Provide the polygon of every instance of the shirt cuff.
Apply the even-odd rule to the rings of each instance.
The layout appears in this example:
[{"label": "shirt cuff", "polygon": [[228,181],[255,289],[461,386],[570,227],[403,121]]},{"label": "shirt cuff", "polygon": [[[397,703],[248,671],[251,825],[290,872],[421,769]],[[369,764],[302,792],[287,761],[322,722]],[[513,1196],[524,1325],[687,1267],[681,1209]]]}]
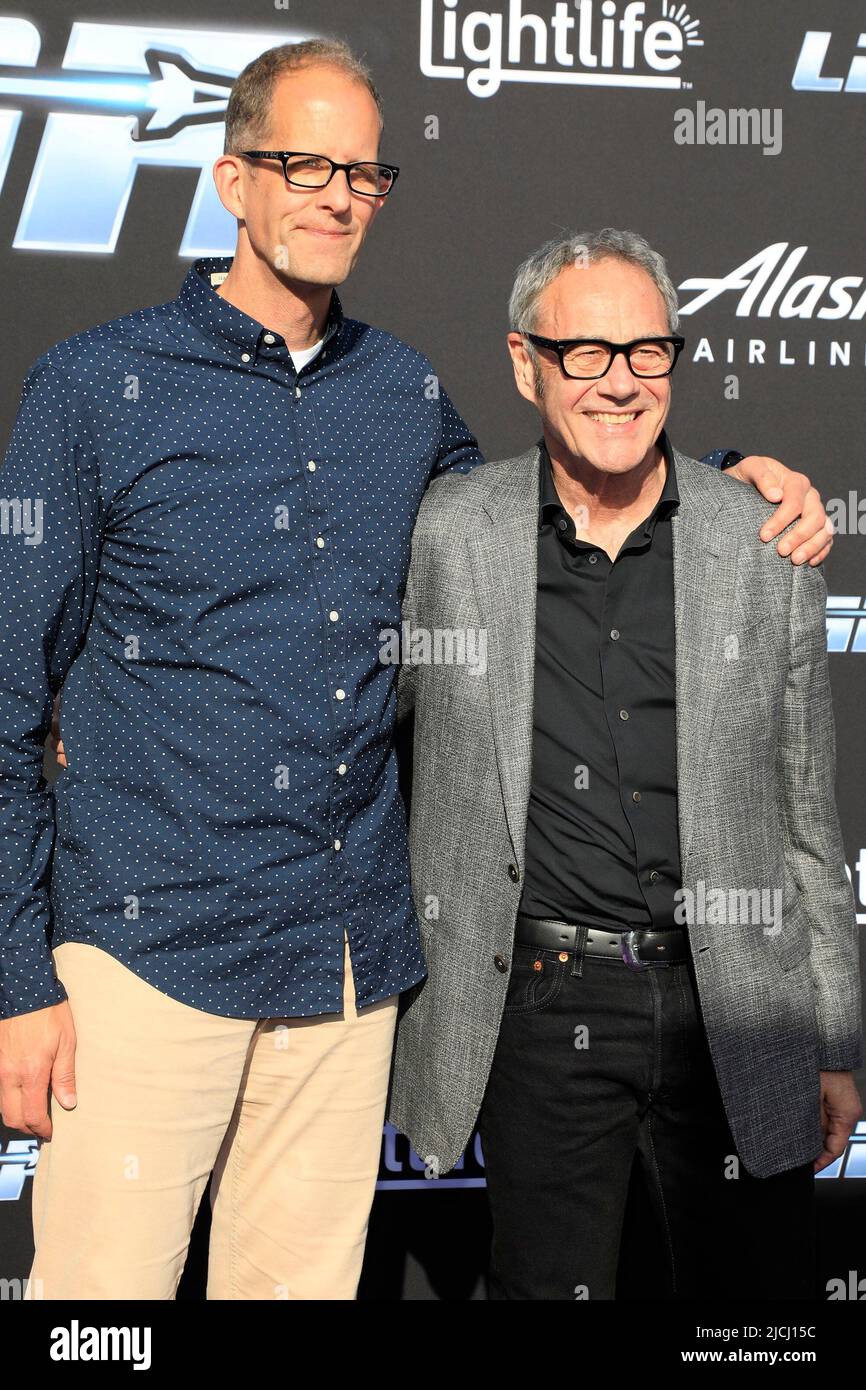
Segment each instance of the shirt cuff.
[{"label": "shirt cuff", "polygon": [[63,1002],[69,996],[54,972],[52,957],[44,941],[0,950],[0,1019],[28,1013]]},{"label": "shirt cuff", "polygon": [[716,449],[705,455],[701,461],[710,466],[722,470],[735,465],[745,457],[742,453],[732,449]]}]

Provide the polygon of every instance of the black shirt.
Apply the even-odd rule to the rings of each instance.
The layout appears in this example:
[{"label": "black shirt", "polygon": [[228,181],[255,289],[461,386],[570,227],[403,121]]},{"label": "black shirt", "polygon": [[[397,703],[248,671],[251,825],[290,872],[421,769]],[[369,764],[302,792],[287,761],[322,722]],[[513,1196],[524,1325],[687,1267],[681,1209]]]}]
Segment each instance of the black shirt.
[{"label": "black shirt", "polygon": [[631,532],[613,562],[600,546],[576,539],[574,523],[559,501],[546,448],[541,448],[533,751],[533,764],[526,837],[526,865],[521,912],[609,928],[674,926],[675,890],[681,886],[677,811],[673,559],[670,517],[679,504],[673,459],[665,433],[659,439],[668,465],[663,490],[651,514]]}]

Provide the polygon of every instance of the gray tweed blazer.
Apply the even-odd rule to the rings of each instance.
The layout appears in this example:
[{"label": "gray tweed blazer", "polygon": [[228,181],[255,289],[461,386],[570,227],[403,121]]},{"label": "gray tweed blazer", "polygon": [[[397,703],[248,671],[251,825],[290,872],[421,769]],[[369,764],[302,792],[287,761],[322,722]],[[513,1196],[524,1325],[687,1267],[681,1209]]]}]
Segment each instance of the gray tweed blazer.
[{"label": "gray tweed blazer", "polygon": [[[834,795],[835,743],[824,624],[825,583],[820,569],[793,565],[757,534],[771,508],[753,489],[673,450],[681,505],[672,517],[675,605],[678,792],[682,885],[693,895],[689,931],[703,1018],[725,1109],[743,1165],[760,1178],[808,1161],[820,1152],[819,1069],[852,1069],[863,1063],[858,934]],[[403,665],[398,682],[399,717],[415,711],[410,836],[414,896],[429,976],[402,999],[387,1117],[442,1174],[455,1165],[476,1121],[490,1070],[506,993],[522,875],[532,752],[539,444],[521,456],[435,479],[423,498],[416,525],[403,616],[410,629],[486,632],[486,671],[441,663]],[[720,924],[698,906],[739,889],[781,890],[782,922]]]}]

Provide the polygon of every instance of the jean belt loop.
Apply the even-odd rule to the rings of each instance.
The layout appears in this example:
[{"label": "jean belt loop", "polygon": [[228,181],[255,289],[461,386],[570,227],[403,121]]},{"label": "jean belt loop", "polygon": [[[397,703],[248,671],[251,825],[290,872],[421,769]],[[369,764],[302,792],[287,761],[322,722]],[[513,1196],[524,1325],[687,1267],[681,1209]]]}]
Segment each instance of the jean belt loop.
[{"label": "jean belt loop", "polygon": [[583,972],[584,952],[588,927],[584,924],[578,924],[576,931],[571,972],[572,977],[582,977]]}]

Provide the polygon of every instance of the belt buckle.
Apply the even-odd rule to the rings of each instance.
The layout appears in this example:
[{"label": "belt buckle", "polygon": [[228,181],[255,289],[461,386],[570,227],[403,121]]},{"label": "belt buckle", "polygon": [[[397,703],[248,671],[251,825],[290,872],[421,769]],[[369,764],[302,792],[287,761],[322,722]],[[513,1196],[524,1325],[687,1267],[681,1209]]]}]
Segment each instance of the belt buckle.
[{"label": "belt buckle", "polygon": [[666,966],[669,962],[662,960],[651,961],[640,958],[636,952],[636,936],[645,929],[632,928],[621,933],[620,942],[620,953],[623,960],[629,968],[639,970]]}]

